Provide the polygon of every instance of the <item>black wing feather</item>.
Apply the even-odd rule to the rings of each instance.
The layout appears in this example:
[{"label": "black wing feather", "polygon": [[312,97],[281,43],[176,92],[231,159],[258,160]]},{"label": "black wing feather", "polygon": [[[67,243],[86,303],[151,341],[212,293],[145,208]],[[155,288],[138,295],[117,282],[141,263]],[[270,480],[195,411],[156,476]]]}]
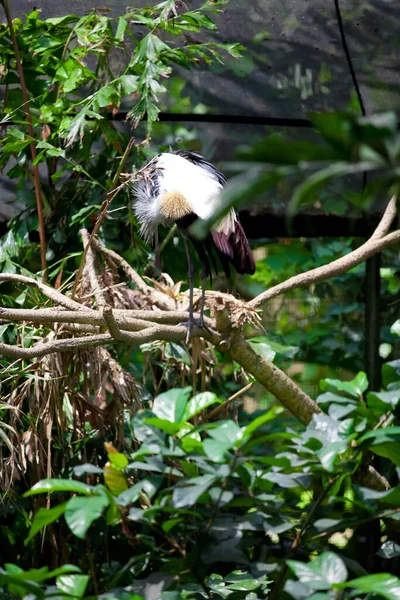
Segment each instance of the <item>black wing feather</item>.
[{"label": "black wing feather", "polygon": [[225,185],[227,182],[225,176],[213,165],[209,162],[201,155],[193,151],[178,150],[173,153],[186,159],[196,165],[204,169],[214,176],[221,185]]}]

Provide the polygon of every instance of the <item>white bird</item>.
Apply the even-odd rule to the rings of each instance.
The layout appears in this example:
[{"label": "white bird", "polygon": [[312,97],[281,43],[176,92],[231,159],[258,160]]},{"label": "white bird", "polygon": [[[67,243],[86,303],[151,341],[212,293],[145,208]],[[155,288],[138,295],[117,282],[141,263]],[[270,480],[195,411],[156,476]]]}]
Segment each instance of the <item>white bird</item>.
[{"label": "white bird", "polygon": [[[140,172],[142,176],[133,184],[133,193],[135,197],[134,210],[141,227],[140,232],[147,242],[153,239],[159,225],[171,226],[176,223],[183,237],[188,263],[189,291],[189,320],[185,324],[188,328],[188,338],[193,325],[203,326],[206,277],[212,281],[212,265],[217,273],[217,268],[213,250],[216,251],[227,277],[229,277],[229,263],[240,273],[255,274],[255,264],[252,252],[236,212],[233,208],[211,229],[210,234],[205,240],[199,240],[190,235],[189,228],[195,220],[211,218],[221,201],[221,191],[226,181],[225,176],[202,156],[195,152],[179,150],[174,152],[157,154]],[[199,322],[194,319],[193,306],[194,269],[189,245],[189,239],[193,245],[202,263],[202,290]]]}]

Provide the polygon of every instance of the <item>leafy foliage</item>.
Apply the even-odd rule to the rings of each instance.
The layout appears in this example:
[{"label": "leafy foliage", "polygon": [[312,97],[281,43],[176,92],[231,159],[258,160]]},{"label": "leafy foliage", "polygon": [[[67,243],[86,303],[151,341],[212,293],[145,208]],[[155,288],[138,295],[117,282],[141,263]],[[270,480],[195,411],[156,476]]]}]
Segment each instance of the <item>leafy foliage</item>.
[{"label": "leafy foliage", "polygon": [[[388,530],[395,524],[400,508],[399,485],[387,491],[373,492],[357,484],[356,474],[363,469],[363,457],[370,452],[380,455],[384,446],[388,469],[396,468],[400,433],[392,411],[400,400],[389,403],[387,417],[383,423],[381,407],[375,402],[391,392],[365,394],[368,383],[364,373],[359,373],[351,383],[330,379],[323,381],[319,403],[327,408],[330,416],[316,415],[304,431],[290,431],[275,408],[240,427],[233,420],[207,421],[207,408],[221,400],[209,393],[191,396],[191,388],[172,389],[155,397],[152,409],[141,410],[132,418],[136,449],[126,457],[108,445],[108,462],[103,469],[90,465],[76,468],[76,473],[90,480],[90,484],[74,479],[49,479],[37,483],[25,496],[52,493],[52,509],[39,509],[33,520],[27,543],[52,522],[65,529],[60,519],[64,517],[66,527],[80,540],[90,534],[91,544],[100,544],[104,536],[115,538],[122,553],[125,546],[134,545],[135,555],[125,566],[115,564],[112,582],[128,585],[132,576],[143,593],[147,574],[158,572],[164,583],[163,599],[208,597],[225,598],[263,598],[286,564],[300,581],[287,579],[284,593],[293,598],[311,597],[313,593],[328,599],[336,588],[351,596],[351,588],[357,588],[358,593],[377,592],[387,598],[396,598],[397,577],[382,574],[357,577],[364,569],[346,551],[346,536],[353,537],[362,523],[382,519]],[[111,485],[106,473],[111,464],[128,482],[123,492]],[[394,543],[385,542],[381,549],[387,561],[395,560],[398,553]],[[310,563],[296,558],[308,554],[317,555]],[[390,387],[398,393],[399,377]],[[54,498],[61,492],[64,498],[61,504]],[[75,553],[73,542],[68,550],[72,557]],[[345,542],[333,542],[336,534]],[[65,494],[77,494],[65,500]],[[341,551],[332,551],[336,543]]]},{"label": "leafy foliage", "polygon": [[[397,254],[391,253],[382,269],[390,323],[383,328],[382,357],[392,355],[382,370],[383,390],[369,391],[365,372],[358,372],[364,350],[359,316],[363,299],[362,268],[308,291],[293,313],[278,305],[274,327],[248,341],[258,355],[286,367],[295,360],[328,364],[332,373],[322,381],[317,403],[325,410],[305,428],[273,403],[249,415],[232,401],[247,379],[236,364],[226,363],[219,351],[198,340],[190,355],[187,346],[157,341],[137,349],[86,351],[72,357],[55,355],[33,363],[4,361],[0,432],[1,485],[5,491],[0,536],[0,595],[28,600],[49,598],[135,600],[154,595],[161,600],[209,598],[239,600],[273,599],[399,598],[398,562],[400,365],[393,348],[400,329],[395,306],[400,291]],[[82,257],[78,229],[92,227],[108,191],[118,186],[120,170],[136,169],[151,152],[147,145],[166,97],[187,108],[183,81],[175,71],[241,54],[239,44],[193,43],[182,34],[216,30],[212,17],[225,3],[209,2],[191,11],[184,3],[167,0],[155,6],[131,10],[113,20],[97,10],[81,18],[75,15],[42,20],[36,10],[14,24],[24,69],[35,138],[28,131],[9,27],[0,26],[0,70],[4,96],[0,166],[16,184],[16,199],[23,207],[0,242],[0,264],[3,272],[37,273],[39,266],[36,233],[38,222],[31,173],[31,142],[36,147],[48,242],[49,279],[56,287],[67,286]],[[393,114],[365,118],[350,114],[312,117],[324,144],[292,143],[277,135],[241,152],[245,172],[227,189],[226,206],[257,198],[279,183],[295,185],[289,213],[302,204],[329,201],[324,187],[341,178],[371,171],[375,177],[360,196],[353,191],[345,197],[357,212],[380,190],[398,186],[398,131]],[[264,288],[352,250],[353,240],[280,244],[258,263],[255,286]],[[100,237],[134,264],[142,274],[153,277],[153,255],[134,235],[134,220],[126,208],[125,189],[113,203],[114,214],[102,224]],[[119,287],[115,264],[103,260],[101,283],[116,307],[142,308],[130,287]],[[364,527],[381,524],[382,573],[367,574],[361,541]],[[54,334],[51,329],[39,324],[1,327],[1,339],[27,347]],[[4,287],[3,302],[20,307],[44,305],[37,289]],[[362,484],[371,458],[394,487],[373,491]],[[112,118],[133,104],[128,117],[146,143],[133,145],[129,156],[124,155],[131,133]],[[178,298],[181,285],[165,278],[169,294]],[[349,368],[345,382],[337,372],[337,366]],[[192,133],[182,128],[184,145],[191,142]],[[175,258],[173,268],[177,280],[182,274]],[[351,292],[351,303],[342,299],[341,291]],[[85,302],[84,276],[80,300]]]}]

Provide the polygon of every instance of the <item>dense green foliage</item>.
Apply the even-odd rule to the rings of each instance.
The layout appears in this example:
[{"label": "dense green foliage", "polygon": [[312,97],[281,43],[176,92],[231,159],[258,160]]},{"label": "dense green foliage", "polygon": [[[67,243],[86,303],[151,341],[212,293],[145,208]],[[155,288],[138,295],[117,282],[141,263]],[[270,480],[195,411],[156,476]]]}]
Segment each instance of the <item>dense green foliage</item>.
[{"label": "dense green foliage", "polygon": [[[102,590],[104,598],[139,598],[132,593],[148,585],[147,592],[163,581],[171,589],[157,597],[167,600],[205,598],[258,599],[265,597],[273,576],[283,587],[273,597],[329,599],[343,589],[342,598],[353,598],[353,587],[361,594],[374,592],[390,600],[398,597],[400,580],[388,574],[367,576],[362,564],[356,560],[358,527],[381,519],[387,538],[380,551],[386,570],[395,564],[400,551],[392,536],[396,536],[400,504],[400,486],[379,493],[355,484],[355,475],[370,452],[386,458],[385,474],[390,476],[400,464],[399,450],[400,427],[393,412],[400,401],[400,361],[386,364],[383,373],[387,391],[364,395],[369,382],[361,371],[353,381],[323,380],[323,392],[317,400],[331,416],[317,415],[305,430],[288,429],[282,409],[274,407],[239,427],[234,420],[201,421],[208,408],[222,402],[210,391],[192,396],[191,388],[172,389],[156,397],[151,410],[140,411],[126,426],[127,439],[136,441],[128,456],[108,447],[108,461],[104,467],[92,463],[76,466],[74,479],[46,479],[36,483],[25,497],[51,492],[52,508],[40,508],[34,516],[26,542],[30,548],[36,536],[57,522],[57,539],[64,544],[65,559],[90,574],[90,579],[67,565],[60,574],[43,569],[24,572],[9,564],[0,579],[20,598],[31,592],[36,599],[63,592],[78,598]],[[56,576],[57,591],[34,586]],[[310,555],[320,557],[307,564],[303,561]]]},{"label": "dense green foliage", "polygon": [[[365,297],[363,264],[331,280],[291,292],[262,316],[266,329],[248,341],[252,348],[303,383],[308,370],[321,380],[317,400],[324,413],[315,415],[307,428],[282,409],[247,373],[202,339],[190,345],[159,341],[133,349],[126,345],[46,356],[36,360],[2,360],[0,418],[0,596],[24,600],[98,598],[112,600],[228,598],[232,600],[283,599],[335,600],[357,598],[399,600],[400,428],[400,363],[398,357],[399,252],[391,249],[384,254],[381,341],[382,391],[370,391],[362,369],[365,350],[361,314]],[[185,35],[216,30],[212,17],[227,3],[211,1],[194,10],[172,0],[110,18],[101,12],[42,20],[38,10],[14,22],[35,138],[30,137],[9,25],[0,25],[0,83],[4,97],[0,167],[16,185],[16,213],[0,243],[1,272],[40,275],[39,224],[33,165],[40,165],[40,199],[43,204],[49,283],[70,293],[82,256],[80,228],[93,229],[107,193],[121,185],[121,173],[139,169],[144,159],[171,143],[170,131],[156,120],[165,98],[177,108],[188,103],[178,68],[188,69],[245,51],[237,44],[194,43]],[[351,114],[313,116],[319,143],[294,142],[277,135],[239,151],[240,163],[225,166],[236,174],[227,190],[225,208],[260,198],[278,185],[285,189],[290,217],[300,205],[319,203],[330,212],[359,212],[376,199],[377,193],[395,194],[398,185],[399,135],[393,114],[364,118]],[[177,299],[185,272],[182,244],[171,234],[161,233],[162,261],[170,278],[154,267],[154,253],[137,237],[126,186],[122,185],[98,234],[105,245],[121,253],[141,275],[150,277]],[[314,240],[264,244],[255,277],[230,281],[230,286],[249,298],[290,277],[349,253],[359,242],[351,239]],[[121,281],[115,264],[100,261],[101,284],[110,291],[107,300],[117,308],[143,308],[133,286]],[[1,342],[27,347],[66,331],[34,322],[0,325]],[[49,306],[37,288],[1,281],[1,306],[24,308]],[[367,487],[366,471],[372,464],[393,487],[378,492]],[[367,171],[374,175],[360,194],[342,176],[359,177]],[[180,146],[199,145],[196,131],[179,127]],[[74,297],[91,305],[84,278]],[[130,124],[111,119],[128,107]],[[231,397],[254,385],[239,401]],[[139,142],[130,145],[133,126]],[[38,153],[32,162],[31,142]],[[159,146],[151,139],[156,129]]]}]

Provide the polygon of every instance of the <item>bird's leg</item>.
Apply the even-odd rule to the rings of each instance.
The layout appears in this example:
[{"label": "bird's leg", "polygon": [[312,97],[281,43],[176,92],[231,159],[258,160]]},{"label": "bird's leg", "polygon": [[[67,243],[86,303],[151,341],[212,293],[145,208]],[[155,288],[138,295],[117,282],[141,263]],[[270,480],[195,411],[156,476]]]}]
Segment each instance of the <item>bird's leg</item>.
[{"label": "bird's leg", "polygon": [[205,296],[207,278],[207,275],[204,269],[203,269],[201,273],[202,290],[201,294],[200,311],[199,325],[200,327],[204,327],[204,318]]},{"label": "bird's leg", "polygon": [[189,293],[189,315],[188,322],[184,324],[187,326],[187,330],[186,343],[188,343],[190,335],[191,330],[195,324],[193,309],[193,302],[194,280],[194,267],[191,255],[189,246],[189,242],[187,236],[182,232],[188,264]]}]

